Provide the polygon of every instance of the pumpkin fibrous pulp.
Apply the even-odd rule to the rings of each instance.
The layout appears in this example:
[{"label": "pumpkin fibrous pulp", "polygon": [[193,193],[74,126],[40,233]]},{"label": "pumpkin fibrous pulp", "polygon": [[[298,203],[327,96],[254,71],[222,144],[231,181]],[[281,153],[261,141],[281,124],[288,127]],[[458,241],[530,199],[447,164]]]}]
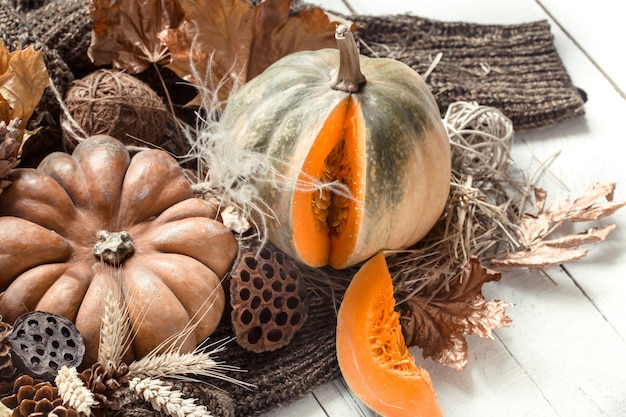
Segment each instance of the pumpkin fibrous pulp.
[{"label": "pumpkin fibrous pulp", "polygon": [[272,179],[256,181],[262,199],[272,212],[268,223],[267,234],[270,241],[289,255],[311,266],[330,265],[338,269],[362,262],[380,250],[406,248],[421,239],[432,227],[442,213],[449,193],[451,164],[449,141],[435,100],[421,76],[405,64],[395,60],[360,56],[351,32],[343,24],[337,30],[339,50],[329,49],[294,53],[283,58],[243,86],[229,100],[221,120],[238,148],[255,150],[267,154],[274,165],[275,171]]},{"label": "pumpkin fibrous pulp", "polygon": [[395,304],[393,284],[383,253],[381,251],[362,266],[351,281],[342,301],[338,313],[336,343],[338,360],[342,375],[347,384],[357,397],[378,414],[385,417],[441,417],[442,415],[429,374],[417,366],[405,343],[399,319],[400,315],[395,309]]},{"label": "pumpkin fibrous pulp", "polygon": [[238,250],[238,243],[230,231],[218,221],[215,206],[195,197],[178,161],[162,150],[144,150],[131,157],[122,143],[108,136],[101,135],[89,138],[79,144],[71,155],[59,151],[48,155],[37,168],[18,168],[11,173],[12,184],[0,198],[0,234],[3,244],[0,248],[0,315],[9,323],[27,311],[41,310],[63,316],[75,323],[86,344],[85,365],[96,362],[106,296],[111,291],[119,291],[129,312],[132,342],[124,360],[128,361],[145,356],[169,338],[192,326],[193,331],[175,347],[184,352],[192,351],[215,330],[223,313],[226,298],[220,280],[230,269]]}]

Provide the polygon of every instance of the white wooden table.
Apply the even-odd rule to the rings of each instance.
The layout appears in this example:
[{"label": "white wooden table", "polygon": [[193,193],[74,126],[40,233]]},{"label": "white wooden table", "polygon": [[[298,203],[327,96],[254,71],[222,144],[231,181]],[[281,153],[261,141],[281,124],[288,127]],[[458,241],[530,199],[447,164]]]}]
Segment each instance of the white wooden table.
[{"label": "white wooden table", "polygon": [[[464,371],[458,372],[421,358],[419,348],[412,351],[419,364],[430,372],[442,408],[446,417],[496,416],[571,417],[626,416],[626,208],[601,223],[614,223],[618,226],[604,243],[597,246],[582,260],[546,270],[549,278],[537,272],[518,271],[504,274],[500,282],[485,286],[485,297],[502,299],[516,305],[507,311],[514,321],[510,326],[495,331],[495,341],[469,337],[470,362]],[[405,13],[442,20],[498,24],[520,23],[548,19],[551,23],[557,49],[573,81],[587,92],[586,116],[550,127],[516,132],[513,158],[520,167],[530,173],[556,153],[561,153],[538,183],[553,197],[568,194],[574,199],[596,180],[618,182],[615,199],[626,200],[626,25],[622,2],[615,0],[574,1],[553,0],[347,0],[355,13],[375,15]],[[332,417],[373,416],[372,412],[352,397],[340,379],[318,388],[311,394],[287,407],[268,413],[264,417]],[[342,0],[309,0],[328,10],[349,14],[350,10]]]}]

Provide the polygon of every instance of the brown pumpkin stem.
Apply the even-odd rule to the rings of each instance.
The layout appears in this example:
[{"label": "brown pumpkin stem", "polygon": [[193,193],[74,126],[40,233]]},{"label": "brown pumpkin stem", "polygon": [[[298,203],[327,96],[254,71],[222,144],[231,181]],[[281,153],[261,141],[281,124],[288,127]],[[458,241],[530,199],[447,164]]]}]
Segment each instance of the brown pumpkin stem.
[{"label": "brown pumpkin stem", "polygon": [[358,91],[361,85],[367,81],[361,71],[360,66],[359,51],[349,26],[344,24],[336,26],[335,37],[337,41],[339,52],[339,69],[335,78],[330,84],[331,88],[351,93]]},{"label": "brown pumpkin stem", "polygon": [[97,233],[98,241],[93,248],[93,254],[102,261],[112,265],[117,266],[121,264],[123,260],[130,256],[134,253],[134,246],[130,235],[127,231],[111,232],[104,230],[102,230]]}]

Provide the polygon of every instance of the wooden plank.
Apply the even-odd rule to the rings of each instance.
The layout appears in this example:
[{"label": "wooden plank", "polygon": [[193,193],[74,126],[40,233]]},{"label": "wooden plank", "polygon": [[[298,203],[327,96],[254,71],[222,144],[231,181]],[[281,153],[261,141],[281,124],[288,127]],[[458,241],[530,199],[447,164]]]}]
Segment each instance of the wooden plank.
[{"label": "wooden plank", "polygon": [[436,1],[376,0],[350,0],[352,4],[358,13],[368,15],[400,14],[407,13],[418,16],[447,21],[458,21],[491,24],[506,24],[526,22],[545,18],[545,12],[532,0],[509,0],[505,1],[493,0],[478,0],[468,1],[456,0]]},{"label": "wooden plank", "polygon": [[344,381],[340,378],[316,389],[313,393],[321,406],[329,416],[343,416],[366,417],[374,417],[375,413],[373,412],[352,394]]},{"label": "wooden plank", "polygon": [[[560,47],[573,81],[589,92],[589,101],[586,105],[586,116],[550,127],[526,132],[516,132],[517,145],[513,149],[512,155],[517,164],[527,172],[536,172],[539,166],[555,154],[559,155],[549,166],[549,170],[540,178],[539,185],[549,190],[551,200],[555,197],[569,194],[572,199],[582,194],[587,187],[598,181],[612,181],[618,184],[615,194],[615,200],[626,200],[626,170],[623,163],[624,136],[620,134],[620,122],[626,115],[626,102],[594,66],[573,45],[563,41]],[[622,278],[626,267],[626,210],[623,209],[609,218],[595,223],[594,225],[618,224],[618,228],[601,245],[591,246],[591,253],[585,258],[565,266],[590,300],[622,336],[626,340],[626,326],[624,302],[626,298],[626,286]],[[578,231],[583,228],[575,225],[572,230]]]},{"label": "wooden plank", "polygon": [[[439,403],[446,417],[488,416],[527,417],[533,416],[556,417],[558,416],[550,403],[544,397],[540,389],[510,353],[505,345],[498,340],[488,340],[473,336],[468,338],[469,355],[467,367],[462,371],[457,371],[433,362],[418,359],[417,363],[429,372],[438,396]],[[420,349],[412,348],[412,352],[416,358],[421,358]],[[513,332],[515,329],[505,329],[504,332]],[[523,403],[517,400],[523,398]]]},{"label": "wooden plank", "polygon": [[[517,305],[509,311],[514,321],[510,328],[497,331],[498,337],[506,344],[507,348],[523,366],[525,371],[540,390],[542,394],[560,416],[620,416],[626,409],[626,396],[623,391],[626,386],[626,362],[623,358],[626,351],[626,343],[610,324],[602,316],[561,268],[556,267],[548,270],[551,280],[535,272],[517,271],[506,275],[501,285],[490,286],[486,293],[491,297],[499,297]],[[501,400],[510,402],[517,397],[509,396]]]},{"label": "wooden plank", "polygon": [[621,3],[610,0],[598,0],[591,2],[578,1],[574,2],[564,2],[560,0],[537,0],[550,15],[554,17],[563,28],[578,44],[581,48],[615,84],[616,88],[620,89],[622,95],[626,97],[626,73],[624,69],[626,62],[626,57],[623,52],[623,43],[626,38],[626,27],[624,23],[625,14]]},{"label": "wooden plank", "polygon": [[312,394],[309,394],[301,399],[286,406],[278,409],[276,409],[262,415],[264,417],[288,417],[292,416],[309,417],[327,417],[329,416],[324,410]]}]

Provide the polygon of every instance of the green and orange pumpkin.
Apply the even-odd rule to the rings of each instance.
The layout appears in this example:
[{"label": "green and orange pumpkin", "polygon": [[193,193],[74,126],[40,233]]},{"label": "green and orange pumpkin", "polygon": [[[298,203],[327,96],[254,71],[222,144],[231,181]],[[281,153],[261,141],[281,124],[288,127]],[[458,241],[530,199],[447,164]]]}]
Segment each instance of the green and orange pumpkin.
[{"label": "green and orange pumpkin", "polygon": [[271,242],[294,258],[312,266],[330,265],[336,268],[343,268],[363,261],[382,249],[406,248],[423,237],[440,217],[449,193],[451,161],[449,141],[435,100],[421,76],[404,64],[394,60],[369,58],[359,55],[351,32],[343,24],[337,31],[339,50],[330,49],[294,53],[283,58],[240,88],[227,103],[221,122],[238,148],[265,152],[274,165],[274,177],[256,182],[261,198],[271,211],[267,234]]}]

